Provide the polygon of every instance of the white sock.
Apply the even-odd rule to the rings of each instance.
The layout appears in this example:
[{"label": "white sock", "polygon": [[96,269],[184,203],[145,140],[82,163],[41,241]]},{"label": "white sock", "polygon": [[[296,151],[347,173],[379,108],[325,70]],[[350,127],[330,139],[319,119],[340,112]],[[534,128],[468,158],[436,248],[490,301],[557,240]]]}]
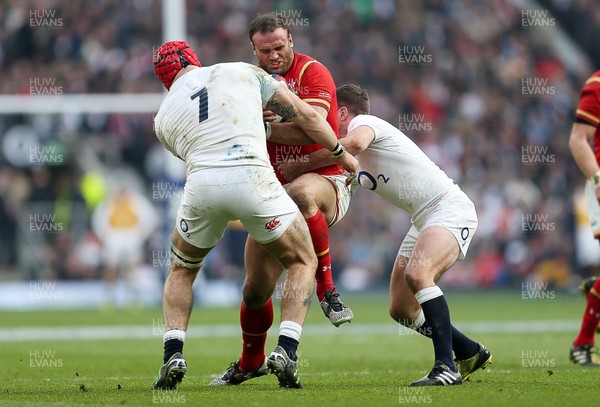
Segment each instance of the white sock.
[{"label": "white sock", "polygon": [[414,320],[412,324],[408,325],[407,328],[414,330],[416,330],[422,326],[425,322],[425,318],[424,313],[422,309],[420,309],[419,313],[416,319]]},{"label": "white sock", "polygon": [[422,304],[427,301],[434,299],[438,297],[443,296],[442,290],[436,285],[429,287],[420,290],[414,295],[419,304]]},{"label": "white sock", "polygon": [[279,331],[279,335],[289,337],[299,342],[302,331],[302,326],[296,322],[290,321],[282,321],[280,325]]},{"label": "white sock", "polygon": [[171,329],[167,331],[166,331],[163,336],[163,342],[166,342],[165,343],[169,340],[173,339],[177,339],[183,342],[185,341],[185,338],[186,332],[182,330],[178,329]]}]

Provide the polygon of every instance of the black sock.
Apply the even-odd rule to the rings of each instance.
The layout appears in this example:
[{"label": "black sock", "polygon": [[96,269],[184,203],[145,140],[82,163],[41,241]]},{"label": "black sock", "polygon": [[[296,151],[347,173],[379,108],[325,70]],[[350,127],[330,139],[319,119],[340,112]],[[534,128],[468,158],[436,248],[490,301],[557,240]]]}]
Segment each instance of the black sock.
[{"label": "black sock", "polygon": [[430,328],[431,338],[433,342],[435,358],[436,361],[440,361],[456,372],[456,367],[453,360],[452,349],[452,328],[450,320],[450,315],[448,306],[443,295],[434,298],[421,303],[421,305],[427,324]]},{"label": "black sock", "polygon": [[452,336],[453,350],[457,360],[463,360],[468,359],[474,356],[479,350],[479,344],[466,336],[461,332],[452,325]]},{"label": "black sock", "polygon": [[182,353],[183,347],[184,342],[178,339],[171,339],[164,342],[164,362],[162,363],[165,363],[169,360],[172,355],[178,352]]},{"label": "black sock", "polygon": [[[479,351],[479,344],[466,336],[451,324],[452,334],[452,346],[456,359],[461,360],[468,359],[474,356]],[[431,339],[431,334],[432,328],[428,324],[426,320],[421,327],[416,329],[416,331],[425,336]]]},{"label": "black sock", "polygon": [[297,354],[296,354],[299,341],[289,337],[282,335],[280,335],[278,339],[278,346],[281,346],[286,352],[291,360],[296,361],[297,359]]}]

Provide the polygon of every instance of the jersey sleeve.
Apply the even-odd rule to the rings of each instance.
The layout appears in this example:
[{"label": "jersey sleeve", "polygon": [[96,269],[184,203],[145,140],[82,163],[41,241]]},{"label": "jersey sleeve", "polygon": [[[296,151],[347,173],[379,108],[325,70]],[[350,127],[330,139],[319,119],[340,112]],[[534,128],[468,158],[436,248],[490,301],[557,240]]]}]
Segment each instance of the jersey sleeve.
[{"label": "jersey sleeve", "polygon": [[576,122],[588,124],[597,127],[600,125],[600,77],[594,76],[588,80],[582,89],[578,106],[576,112]]},{"label": "jersey sleeve", "polygon": [[311,60],[304,65],[299,75],[298,89],[300,98],[305,102],[311,105],[320,106],[324,108],[329,112],[331,105],[333,96],[335,93],[335,84],[331,75],[327,68],[317,61]]},{"label": "jersey sleeve", "polygon": [[259,81],[262,104],[264,108],[268,102],[273,96],[277,90],[281,82],[278,81],[271,76],[262,69],[258,67],[249,64],[245,64],[253,71]]}]

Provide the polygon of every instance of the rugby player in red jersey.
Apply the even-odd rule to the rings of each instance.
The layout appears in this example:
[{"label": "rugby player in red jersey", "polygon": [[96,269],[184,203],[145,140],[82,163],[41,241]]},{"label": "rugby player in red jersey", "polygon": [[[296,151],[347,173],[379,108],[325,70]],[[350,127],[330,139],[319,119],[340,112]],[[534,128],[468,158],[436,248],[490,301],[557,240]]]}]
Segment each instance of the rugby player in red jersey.
[{"label": "rugby player in red jersey", "polygon": [[[585,83],[581,91],[580,98],[570,136],[569,147],[576,162],[586,178],[585,191],[586,205],[594,237],[600,240],[600,83],[600,70],[594,73]],[[588,366],[600,366],[594,347],[595,341],[594,337],[600,321],[600,279],[584,281],[582,286],[587,297],[587,303],[580,330],[570,350],[570,359],[573,363]],[[593,142],[593,148],[589,145]]]},{"label": "rugby player in red jersey", "polygon": [[[309,154],[322,148],[319,144],[296,146],[266,142],[271,163],[280,182],[286,186],[287,193],[298,206],[307,223],[318,261],[316,273],[316,292],[323,312],[335,327],[352,320],[354,314],[340,299],[333,283],[329,250],[329,228],[337,223],[347,212],[351,195],[350,187],[346,185],[347,176],[339,165],[331,165],[303,175],[290,183],[276,169],[281,162],[307,160]],[[310,105],[327,120],[334,131],[338,134],[336,87],[329,70],[313,58],[293,51],[293,40],[285,21],[274,13],[260,14],[250,23],[249,38],[259,67],[271,74],[283,76],[289,87],[299,98]],[[247,277],[256,274],[249,272],[244,283],[240,317],[243,345],[241,358],[233,363],[226,371],[213,380],[212,385],[228,385],[237,384],[263,374],[262,368],[265,362],[264,348],[267,334],[273,320],[273,305],[270,297],[266,298],[259,293],[271,291],[258,288],[267,285],[276,286],[277,279],[254,281]],[[249,236],[246,245],[245,268],[269,270],[265,274],[279,276],[282,266],[276,258]],[[274,122],[277,115],[266,109],[263,115],[267,129],[267,136],[303,131],[292,123]],[[286,338],[299,336],[302,327],[296,326],[280,334]],[[289,359],[296,360],[296,354],[291,354]]]}]

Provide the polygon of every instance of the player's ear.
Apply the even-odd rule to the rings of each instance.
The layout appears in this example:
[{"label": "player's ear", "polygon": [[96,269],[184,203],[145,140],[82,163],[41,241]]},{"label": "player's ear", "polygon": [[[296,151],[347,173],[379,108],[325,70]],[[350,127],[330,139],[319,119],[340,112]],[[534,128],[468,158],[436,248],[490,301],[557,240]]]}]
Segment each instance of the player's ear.
[{"label": "player's ear", "polygon": [[343,121],[344,120],[348,117],[348,111],[347,107],[343,106],[340,106],[338,110],[338,116],[339,120]]},{"label": "player's ear", "polygon": [[293,48],[293,39],[291,34],[292,33],[288,34],[288,39],[290,46],[290,48]]},{"label": "player's ear", "polygon": [[255,56],[256,54],[257,56],[257,51],[255,47],[253,42],[251,41],[250,40],[251,44],[252,50]]}]

